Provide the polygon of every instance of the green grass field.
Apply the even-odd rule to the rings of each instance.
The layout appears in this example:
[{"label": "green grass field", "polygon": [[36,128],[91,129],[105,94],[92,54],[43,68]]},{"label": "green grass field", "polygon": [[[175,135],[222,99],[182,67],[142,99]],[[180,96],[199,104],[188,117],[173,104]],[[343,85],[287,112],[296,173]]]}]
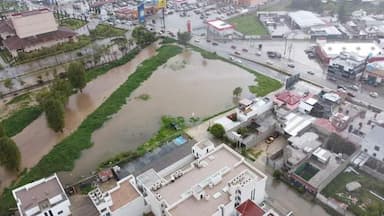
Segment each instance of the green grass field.
[{"label": "green grass field", "polygon": [[231,18],[227,20],[230,24],[234,25],[236,30],[246,35],[268,35],[267,29],[265,28],[259,20],[256,15],[252,14],[247,14],[249,15],[242,15],[235,17]]},{"label": "green grass field", "polygon": [[73,30],[79,29],[80,28],[87,24],[87,22],[82,20],[72,18],[68,18],[68,19],[61,20],[61,26],[63,26]]},{"label": "green grass field", "polygon": [[[329,184],[327,186],[321,193],[328,197],[332,197],[349,205],[348,209],[356,215],[370,215],[381,215],[373,212],[379,211],[380,207],[384,207],[384,202],[373,195],[369,192],[370,190],[380,195],[380,196],[384,196],[384,182],[380,181],[361,172],[358,176],[354,173],[348,173],[344,172],[339,175]],[[346,191],[345,187],[347,183],[348,183],[353,181],[357,181],[363,186],[356,191],[350,192]],[[355,197],[359,200],[355,204],[348,198],[350,196]]]}]

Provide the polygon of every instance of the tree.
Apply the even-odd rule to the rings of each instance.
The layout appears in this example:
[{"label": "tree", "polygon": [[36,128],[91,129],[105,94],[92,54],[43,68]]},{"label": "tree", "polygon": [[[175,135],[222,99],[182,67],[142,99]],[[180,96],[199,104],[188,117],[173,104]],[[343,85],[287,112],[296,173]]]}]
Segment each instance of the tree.
[{"label": "tree", "polygon": [[276,180],[280,180],[282,174],[280,170],[274,170],[273,174],[273,178]]},{"label": "tree", "polygon": [[191,39],[191,35],[190,32],[178,32],[177,34],[177,38],[179,43],[185,46]]},{"label": "tree", "polygon": [[0,123],[0,138],[6,136],[4,128],[2,123]]},{"label": "tree", "polygon": [[51,97],[48,97],[43,103],[43,108],[45,112],[48,125],[48,126],[56,132],[62,132],[65,125],[64,116],[64,107],[60,99],[55,98]]},{"label": "tree", "polygon": [[67,73],[68,78],[73,88],[80,90],[81,93],[82,91],[82,89],[86,86],[85,69],[83,64],[79,62],[74,62],[69,65],[69,67]]},{"label": "tree", "polygon": [[142,26],[138,26],[140,27],[136,27],[132,32],[132,36],[135,40],[138,45],[143,48],[144,47],[150,44],[156,40],[155,34],[149,31],[144,27]]},{"label": "tree", "polygon": [[220,124],[215,124],[211,126],[209,130],[212,135],[216,138],[223,138],[224,134],[225,134],[225,130],[223,126]]},{"label": "tree", "polygon": [[19,150],[17,146],[13,140],[6,136],[4,136],[0,138],[0,165],[4,166],[7,170],[15,172],[19,171],[21,159],[21,155]]},{"label": "tree", "polygon": [[4,80],[4,87],[9,88],[7,89],[12,89],[13,87],[13,83],[11,78],[8,78]]},{"label": "tree", "polygon": [[233,91],[233,96],[238,97],[240,96],[242,92],[242,88],[240,87],[236,87]]},{"label": "tree", "polygon": [[61,79],[55,79],[52,84],[50,91],[51,96],[58,99],[62,102],[63,105],[67,103],[68,99],[72,92],[71,85],[67,80]]}]

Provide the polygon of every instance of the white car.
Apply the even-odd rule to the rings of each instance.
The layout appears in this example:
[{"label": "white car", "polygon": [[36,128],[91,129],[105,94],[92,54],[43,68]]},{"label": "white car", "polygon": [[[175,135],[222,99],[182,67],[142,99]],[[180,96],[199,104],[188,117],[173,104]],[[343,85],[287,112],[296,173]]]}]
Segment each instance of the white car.
[{"label": "white car", "polygon": [[378,93],[376,92],[370,92],[369,95],[374,98],[377,98],[378,97]]},{"label": "white car", "polygon": [[193,40],[197,43],[199,43],[201,41],[198,39]]},{"label": "white car", "polygon": [[273,65],[274,64],[270,61],[267,61],[265,62],[269,65]]},{"label": "white car", "polygon": [[261,56],[261,52],[259,50],[257,53],[256,51],[256,56]]}]

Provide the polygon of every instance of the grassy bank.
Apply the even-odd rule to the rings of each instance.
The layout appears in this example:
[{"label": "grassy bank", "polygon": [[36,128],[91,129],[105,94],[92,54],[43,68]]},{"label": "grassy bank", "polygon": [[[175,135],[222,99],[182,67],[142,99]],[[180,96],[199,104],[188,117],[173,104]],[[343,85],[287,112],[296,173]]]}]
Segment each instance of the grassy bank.
[{"label": "grassy bank", "polygon": [[96,38],[94,39],[99,39],[111,37],[115,37],[124,36],[126,30],[119,28],[114,27],[110,25],[104,24],[98,24],[94,30],[90,30],[91,37]]},{"label": "grassy bank", "polygon": [[[164,116],[162,119],[162,123],[160,128],[158,132],[152,138],[142,145],[138,147],[135,151],[130,151],[121,153],[110,159],[103,162],[99,165],[100,168],[104,168],[113,166],[122,162],[128,162],[142,156],[148,152],[150,152],[157,148],[161,146],[167,141],[171,140],[179,136],[183,133],[183,129],[185,129],[185,122],[183,117],[178,117],[176,118],[168,116]],[[172,123],[176,124],[180,127],[177,131],[173,126],[172,128]]]},{"label": "grassy bank", "polygon": [[248,14],[244,15],[241,15],[231,18],[227,20],[230,24],[234,25],[236,30],[246,35],[268,35],[268,33],[266,29],[259,20],[257,16],[254,14]]},{"label": "grassy bank", "polygon": [[34,106],[30,107],[27,107],[19,110],[13,113],[7,118],[2,121],[3,125],[5,129],[5,134],[6,132],[7,136],[11,137],[19,133],[20,132],[27,126],[41,115],[42,111],[38,106]]},{"label": "grassy bank", "polygon": [[261,97],[266,95],[271,92],[275,91],[280,88],[282,87],[282,83],[272,78],[259,73],[246,67],[229,60],[217,55],[216,53],[207,51],[195,46],[191,45],[189,46],[195,51],[199,52],[204,58],[213,60],[216,59],[224,61],[237,66],[255,75],[256,79],[254,80],[258,83],[255,85],[249,86],[249,88],[250,92],[251,92],[257,96]]},{"label": "grassy bank", "polygon": [[61,21],[60,25],[64,27],[66,27],[70,29],[75,30],[80,28],[87,24],[87,22],[79,19],[69,18],[67,19],[61,20],[60,23]]},{"label": "grassy bank", "polygon": [[[103,123],[109,119],[111,115],[119,111],[126,102],[126,98],[130,96],[133,91],[139,87],[141,83],[148,79],[155,70],[161,65],[167,62],[168,59],[178,54],[183,50],[180,47],[168,45],[160,48],[157,55],[144,61],[114,93],[101,105],[80,124],[79,128],[57,145],[46,155],[40,160],[38,164],[22,177],[18,183],[12,186],[12,188],[19,186],[50,175],[56,172],[63,171],[69,171],[73,169],[74,161],[79,158],[82,150],[89,148],[92,146],[91,136],[94,131],[102,127]],[[6,189],[0,199],[0,215],[8,215],[7,209],[15,206],[15,202],[11,194],[11,189]],[[147,148],[148,146],[143,147],[139,149],[144,152],[143,148]]]}]

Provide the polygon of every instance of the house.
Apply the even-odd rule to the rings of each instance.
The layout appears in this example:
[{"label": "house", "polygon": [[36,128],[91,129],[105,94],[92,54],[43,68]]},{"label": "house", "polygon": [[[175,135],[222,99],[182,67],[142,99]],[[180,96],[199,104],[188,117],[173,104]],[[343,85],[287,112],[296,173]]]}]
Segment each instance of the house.
[{"label": "house", "polygon": [[384,127],[378,126],[376,126],[366,134],[364,138],[361,143],[361,149],[366,153],[372,157],[382,161],[384,161],[384,143],[383,141]]},{"label": "house", "polygon": [[3,46],[10,52],[13,57],[17,57],[19,52],[29,52],[46,47],[51,47],[58,44],[76,40],[76,33],[73,31],[59,26],[54,17],[53,12],[46,8],[44,9],[40,9],[19,13],[15,13],[9,16],[7,20],[1,21],[0,26],[0,34]]},{"label": "house", "polygon": [[220,216],[230,216],[236,213],[236,209],[243,201],[250,200],[258,204],[264,202],[267,176],[252,166],[239,154],[225,144],[221,144],[208,154],[195,160],[188,165],[178,162],[159,172],[157,172],[151,169],[143,173],[136,178],[138,187],[141,189],[146,201],[150,206],[152,213],[156,216],[160,216],[164,215],[173,216],[205,215]]},{"label": "house", "polygon": [[13,190],[12,193],[17,205],[18,211],[21,216],[51,216],[55,215],[62,216],[67,216],[71,215],[70,202],[56,174],[25,185],[20,187]]},{"label": "house", "polygon": [[204,156],[209,153],[215,149],[214,144],[209,140],[204,140],[195,144],[192,148],[192,154],[193,154],[195,158],[199,158]]},{"label": "house", "polygon": [[133,216],[142,216],[146,210],[145,205],[144,199],[141,193],[136,187],[135,178],[130,175],[118,181],[116,186],[109,190],[104,192],[98,187],[94,190],[88,193],[88,195],[92,202],[99,212],[100,216],[124,216],[128,215]]},{"label": "house", "polygon": [[279,216],[279,214],[277,212],[270,208],[271,209],[268,209],[261,207],[255,203],[251,200],[247,200],[241,204],[236,208],[238,215],[239,216]]}]

